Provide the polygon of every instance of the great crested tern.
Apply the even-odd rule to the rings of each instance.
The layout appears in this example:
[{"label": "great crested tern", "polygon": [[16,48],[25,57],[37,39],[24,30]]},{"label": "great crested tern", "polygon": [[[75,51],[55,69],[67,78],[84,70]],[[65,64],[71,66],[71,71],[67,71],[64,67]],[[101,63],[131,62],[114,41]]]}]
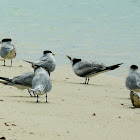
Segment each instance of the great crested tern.
[{"label": "great crested tern", "polygon": [[126,78],[126,83],[125,81],[127,89],[129,89],[131,91],[140,92],[140,73],[138,71],[138,66],[134,65],[133,64],[130,68],[128,76]]},{"label": "great crested tern", "polygon": [[29,89],[29,92],[33,92],[34,95],[37,95],[37,103],[38,101],[38,95],[41,95],[46,94],[46,103],[47,101],[47,92],[49,92],[52,88],[52,83],[50,79],[50,77],[48,71],[45,71],[47,70],[39,66],[36,66],[36,70],[35,68],[34,73],[35,75],[32,81],[32,89]]},{"label": "great crested tern", "polygon": [[71,60],[72,64],[72,67],[74,72],[77,76],[84,77],[85,79],[85,83],[83,84],[87,84],[89,83],[89,79],[94,76],[98,75],[98,74],[113,70],[119,67],[120,67],[121,64],[124,64],[122,63],[110,66],[106,66],[103,64],[99,64],[92,61],[85,61],[81,59],[73,58],[71,58],[71,57],[67,55],[67,57]]},{"label": "great crested tern", "polygon": [[[4,81],[0,81],[0,83],[7,85],[13,86],[21,90],[28,89],[32,87],[32,81],[34,77],[34,72],[26,72],[28,73],[24,73],[18,76],[12,77],[14,78],[10,78],[0,77],[1,80],[5,80]],[[29,91],[30,96],[32,96],[30,93]]]},{"label": "great crested tern", "polygon": [[55,54],[48,50],[47,50],[43,52],[43,56],[34,62],[29,61],[25,60],[24,61],[32,64],[32,66],[35,70],[36,66],[41,66],[41,67],[46,69],[47,71],[52,72],[55,70],[56,64],[55,60],[53,56],[54,54],[55,56]]},{"label": "great crested tern", "polygon": [[4,39],[0,42],[2,45],[0,52],[1,57],[4,59],[4,67],[5,65],[5,59],[11,59],[11,67],[12,65],[12,59],[16,57],[16,50],[14,46],[14,45],[11,44],[11,41],[13,40],[9,39]]},{"label": "great crested tern", "polygon": [[125,83],[128,90],[130,90],[130,95],[131,101],[133,105],[133,106],[138,107],[140,107],[140,73],[138,71],[138,66],[136,65],[132,65],[130,68],[128,76],[127,75]]}]

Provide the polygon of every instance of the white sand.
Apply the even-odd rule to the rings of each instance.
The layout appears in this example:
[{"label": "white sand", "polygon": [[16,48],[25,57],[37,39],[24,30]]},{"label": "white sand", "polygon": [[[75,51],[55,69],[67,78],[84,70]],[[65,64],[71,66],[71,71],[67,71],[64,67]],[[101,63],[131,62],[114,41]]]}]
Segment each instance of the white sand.
[{"label": "white sand", "polygon": [[[48,103],[45,103],[45,96],[40,96],[39,100],[40,102],[36,104],[36,98],[33,97],[31,98],[26,90],[22,91],[14,87],[4,85],[0,84],[0,137],[6,137],[7,140],[51,140],[119,140],[139,140],[140,134],[139,129],[140,131],[140,109],[131,109],[132,105],[129,96],[129,91],[125,87],[125,78],[120,78],[103,74],[97,76],[90,79],[89,85],[79,84],[84,81],[84,79],[76,76],[73,72],[71,68],[63,67],[57,67],[55,71],[51,76],[53,86],[52,90],[48,94]],[[22,63],[23,67],[19,67],[20,62],[14,59],[13,67],[0,67],[0,76],[9,77],[15,76],[23,73],[24,72],[32,71],[30,64]],[[6,126],[5,123],[9,125],[13,124],[17,126]],[[1,61],[0,64],[4,64]]]}]

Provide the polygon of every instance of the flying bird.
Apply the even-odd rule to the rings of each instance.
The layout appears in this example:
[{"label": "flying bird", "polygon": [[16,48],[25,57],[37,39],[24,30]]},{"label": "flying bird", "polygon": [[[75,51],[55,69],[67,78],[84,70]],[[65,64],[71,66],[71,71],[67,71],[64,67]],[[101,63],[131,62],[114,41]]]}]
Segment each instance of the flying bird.
[{"label": "flying bird", "polygon": [[36,66],[36,70],[35,68],[34,73],[35,75],[32,81],[32,89],[29,89],[29,92],[33,92],[34,95],[37,95],[37,103],[38,101],[38,95],[41,95],[46,94],[46,103],[47,101],[47,92],[49,92],[52,88],[52,83],[50,79],[50,77],[48,71],[47,71],[43,68],[39,66]]},{"label": "flying bird", "polygon": [[55,70],[56,64],[55,60],[53,56],[54,54],[55,56],[55,54],[48,50],[47,50],[43,52],[43,56],[34,62],[29,61],[25,60],[24,61],[29,63],[33,65],[32,66],[35,70],[36,66],[42,66],[40,67],[44,68],[49,72],[53,72]]},{"label": "flying bird", "polygon": [[12,65],[12,59],[16,57],[16,50],[14,46],[14,45],[11,44],[11,41],[13,40],[9,39],[4,39],[0,42],[2,45],[2,46],[0,50],[0,55],[4,60],[4,67],[5,65],[5,60],[7,59],[11,59],[11,67]]},{"label": "flying bird", "polygon": [[81,59],[75,58],[71,58],[71,57],[67,55],[67,57],[71,60],[72,64],[72,66],[74,73],[78,76],[85,78],[85,83],[83,84],[87,84],[89,83],[89,79],[94,76],[98,75],[98,74],[113,70],[119,67],[120,67],[121,64],[124,64],[122,63],[110,66],[106,66],[103,64],[99,64],[92,61],[85,61]]}]

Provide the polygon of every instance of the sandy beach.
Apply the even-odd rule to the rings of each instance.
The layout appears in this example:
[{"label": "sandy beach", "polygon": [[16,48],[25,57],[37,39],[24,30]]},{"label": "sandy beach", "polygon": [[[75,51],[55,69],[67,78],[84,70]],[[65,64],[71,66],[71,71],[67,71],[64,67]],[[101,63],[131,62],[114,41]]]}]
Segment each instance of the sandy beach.
[{"label": "sandy beach", "polygon": [[[4,137],[8,140],[76,140],[103,140],[101,139],[110,140],[133,140],[131,139],[139,140],[140,134],[139,130],[140,130],[139,120],[140,116],[140,109],[131,109],[133,107],[129,98],[129,91],[125,87],[125,77],[117,77],[104,74],[99,75],[90,79],[89,85],[84,85],[79,83],[84,82],[84,79],[76,76],[70,67],[62,66],[57,66],[55,72],[51,74],[51,77],[53,86],[52,90],[48,94],[48,103],[45,103],[45,95],[39,97],[40,102],[36,103],[36,97],[30,97],[27,90],[22,91],[14,87],[0,84],[0,137]],[[6,77],[10,77],[19,75],[25,72],[33,71],[30,65],[22,62],[22,64],[20,60],[15,59],[13,63],[13,67],[8,67],[0,66],[0,76]],[[10,65],[9,60],[5,64]],[[1,60],[0,62],[1,66],[3,63]]]}]

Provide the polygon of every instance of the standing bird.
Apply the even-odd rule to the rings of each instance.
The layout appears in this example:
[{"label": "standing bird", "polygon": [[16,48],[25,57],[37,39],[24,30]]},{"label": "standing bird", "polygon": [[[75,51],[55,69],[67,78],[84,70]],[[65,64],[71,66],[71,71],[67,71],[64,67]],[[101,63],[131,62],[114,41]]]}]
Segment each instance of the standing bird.
[{"label": "standing bird", "polygon": [[73,59],[69,56],[67,54],[67,57],[71,60],[72,64],[72,67],[74,72],[77,76],[84,77],[85,79],[85,83],[83,84],[88,84],[89,82],[89,78],[90,78],[99,74],[102,73],[112,70],[116,69],[116,68],[120,67],[121,64],[124,64],[122,63],[110,66],[106,66],[103,64],[99,64],[92,61],[84,61],[81,59],[73,58]]},{"label": "standing bird", "polygon": [[138,66],[134,65],[133,64],[130,68],[128,76],[126,78],[126,85],[127,89],[129,89],[131,91],[140,92],[140,73],[138,71]]},{"label": "standing bird", "polygon": [[138,107],[140,107],[140,73],[138,71],[138,66],[134,65],[133,64],[130,68],[130,70],[128,76],[126,78],[126,82],[125,82],[127,89],[131,90],[130,91],[130,96],[133,106]]},{"label": "standing bird", "polygon": [[[0,81],[0,83],[7,85],[13,86],[16,87],[21,90],[27,89],[32,87],[32,81],[34,77],[34,72],[28,72],[26,73],[21,74],[23,75],[16,76],[12,78],[10,78],[0,77],[1,80],[5,80],[4,81]],[[32,96],[30,93],[29,91],[30,96]]]},{"label": "standing bird", "polygon": [[56,64],[55,60],[53,56],[54,54],[55,56],[55,54],[48,50],[47,50],[43,52],[43,56],[34,62],[32,62],[24,60],[26,62],[31,63],[33,68],[36,69],[36,66],[42,66],[40,67],[44,68],[49,72],[53,72],[55,70]]},{"label": "standing bird", "polygon": [[5,65],[5,59],[11,59],[11,67],[12,65],[12,59],[16,57],[16,49],[15,48],[11,43],[12,40],[10,39],[3,39],[1,42],[2,46],[0,52],[1,57],[4,59],[4,67]]},{"label": "standing bird", "polygon": [[52,89],[52,85],[48,71],[47,71],[43,68],[39,66],[36,66],[36,70],[35,68],[34,73],[35,75],[32,81],[32,89],[29,89],[30,92],[33,92],[34,95],[37,95],[37,103],[38,101],[38,95],[41,95],[46,94],[46,103],[47,101],[47,92],[48,92]]}]

